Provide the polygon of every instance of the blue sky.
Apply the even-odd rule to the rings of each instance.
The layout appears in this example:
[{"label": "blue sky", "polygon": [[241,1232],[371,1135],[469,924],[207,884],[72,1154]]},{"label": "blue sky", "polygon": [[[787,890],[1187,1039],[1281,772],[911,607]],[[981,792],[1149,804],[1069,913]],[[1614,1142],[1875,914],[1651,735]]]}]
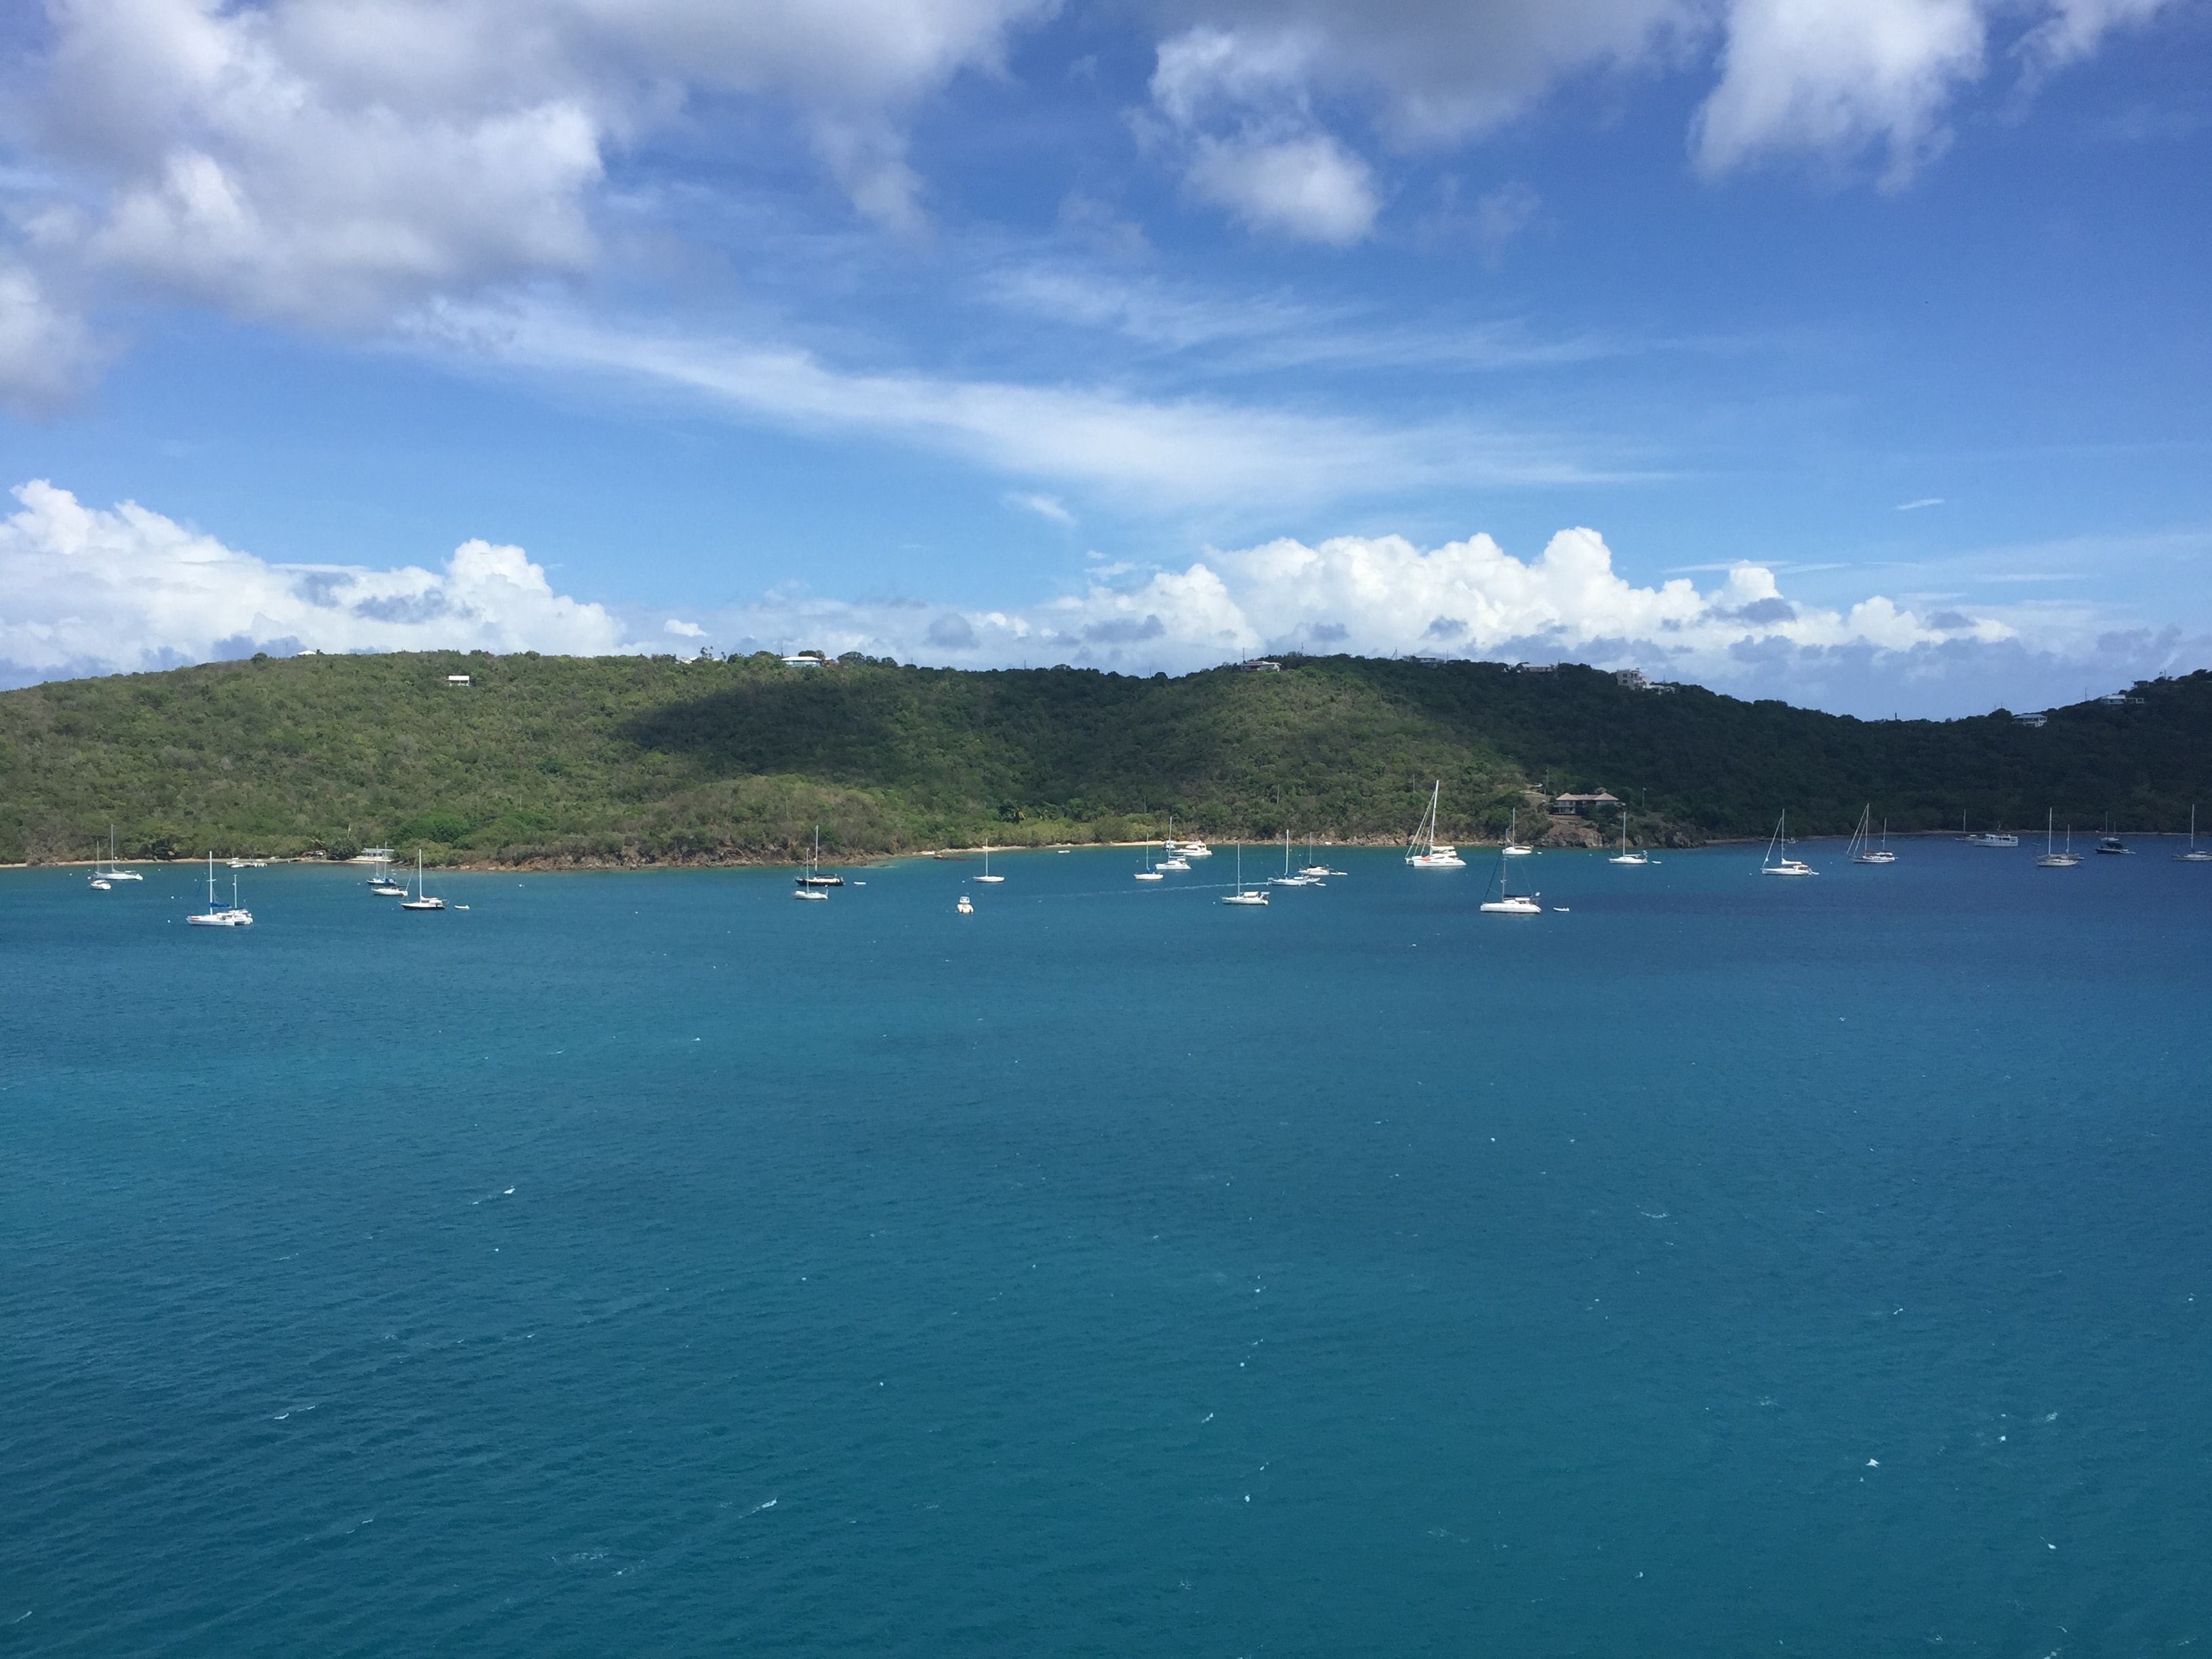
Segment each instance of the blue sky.
[{"label": "blue sky", "polygon": [[13,684],[270,649],[829,647],[968,665],[1068,661],[1152,672],[1298,647],[1594,661],[1865,714],[2034,707],[2212,661],[2212,355],[2204,272],[2212,267],[2212,8],[2180,0],[1555,0],[1551,5],[1223,0],[1056,7],[1040,0],[285,1],[260,8],[164,0],[61,0],[9,11],[0,141],[0,481],[18,491],[0,538],[0,681]]}]

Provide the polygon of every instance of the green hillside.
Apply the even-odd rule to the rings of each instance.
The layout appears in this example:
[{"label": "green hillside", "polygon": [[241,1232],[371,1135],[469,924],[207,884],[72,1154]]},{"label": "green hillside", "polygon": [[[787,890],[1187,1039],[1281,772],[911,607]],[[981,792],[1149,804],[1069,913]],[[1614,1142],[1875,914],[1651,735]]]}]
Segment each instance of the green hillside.
[{"label": "green hillside", "polygon": [[1630,690],[1587,668],[1522,676],[1493,664],[1290,658],[1281,672],[1135,678],[1063,668],[976,673],[860,660],[797,670],[766,656],[728,661],[411,653],[257,659],[0,692],[0,860],[82,859],[112,820],[127,855],[298,852],[386,843],[449,860],[790,858],[821,822],[825,846],[842,854],[1158,835],[1168,816],[1211,837],[1400,838],[1417,819],[1432,780],[1443,779],[1447,833],[1494,840],[1531,785],[1608,788],[1632,799],[1639,838],[1762,835],[1784,805],[1806,832],[1845,830],[1869,799],[1894,830],[2040,821],[2046,805],[2080,826],[2180,827],[2194,799],[2212,802],[2212,675],[2139,686],[2140,705],[2057,710],[2039,731],[1999,715],[1949,722],[1864,722],[1686,688],[1668,696]]}]

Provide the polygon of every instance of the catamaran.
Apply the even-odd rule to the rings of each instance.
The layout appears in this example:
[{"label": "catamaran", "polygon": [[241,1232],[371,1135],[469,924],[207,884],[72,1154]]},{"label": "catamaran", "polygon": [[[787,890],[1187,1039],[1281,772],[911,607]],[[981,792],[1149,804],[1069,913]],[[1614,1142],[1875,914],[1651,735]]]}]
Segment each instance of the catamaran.
[{"label": "catamaran", "polygon": [[1647,854],[1640,849],[1632,852],[1627,844],[1627,817],[1625,806],[1621,816],[1620,852],[1608,860],[1611,864],[1630,866],[1648,866],[1650,861]]},{"label": "catamaran", "polygon": [[1809,865],[1787,855],[1786,811],[1781,815],[1761,868],[1761,874],[1778,876],[1810,877],[1819,872]]},{"label": "catamaran", "polygon": [[2052,821],[2056,812],[2047,811],[2045,854],[2036,860],[2036,866],[2049,868],[2070,868],[2079,866],[2081,859],[2070,852],[2070,825],[2067,833],[2066,849],[2063,852],[2054,850]]},{"label": "catamaran", "polygon": [[1242,884],[1241,864],[1241,841],[1236,843],[1237,875],[1236,890],[1231,894],[1223,896],[1219,902],[1224,904],[1245,906],[1267,906],[1269,902],[1269,895],[1263,890],[1245,890]]},{"label": "catamaran", "polygon": [[1870,822],[1870,801],[1863,811],[1862,818],[1855,830],[1847,852],[1853,862],[1868,865],[1887,865],[1896,862],[1896,856],[1887,849],[1887,826],[1885,822],[1881,834],[1881,846],[1878,848],[1874,846]]},{"label": "catamaran", "polygon": [[[1441,785],[1439,779],[1433,787],[1431,802],[1409,842],[1409,852],[1405,861],[1412,867],[1425,869],[1455,869],[1466,867],[1453,845],[1439,843],[1436,839]],[[1427,838],[1426,851],[1416,852],[1410,849],[1419,843],[1425,833]]]},{"label": "catamaran", "polygon": [[1480,907],[1480,913],[1519,915],[1534,915],[1541,914],[1540,895],[1534,892],[1522,895],[1511,895],[1507,878],[1506,853],[1501,848],[1495,879],[1498,896],[1495,900],[1486,900]]},{"label": "catamaran", "polygon": [[403,899],[399,908],[410,911],[442,911],[447,908],[445,901],[440,897],[426,895],[423,885],[422,854],[418,847],[417,875],[415,897]]},{"label": "catamaran", "polygon": [[1502,856],[1530,856],[1534,851],[1532,846],[1517,843],[1517,807],[1510,815],[1509,833],[1502,850]]},{"label": "catamaran", "polygon": [[208,907],[207,911],[187,915],[188,925],[204,927],[237,927],[252,926],[253,917],[238,901],[237,879],[234,875],[234,902],[228,908],[219,907],[216,898],[213,855],[211,850],[208,855],[207,879],[208,884]]},{"label": "catamaran", "polygon": [[2212,850],[2199,850],[2196,845],[2197,821],[2197,807],[2192,804],[2188,848],[2181,854],[2173,855],[2175,861],[2212,863]]}]

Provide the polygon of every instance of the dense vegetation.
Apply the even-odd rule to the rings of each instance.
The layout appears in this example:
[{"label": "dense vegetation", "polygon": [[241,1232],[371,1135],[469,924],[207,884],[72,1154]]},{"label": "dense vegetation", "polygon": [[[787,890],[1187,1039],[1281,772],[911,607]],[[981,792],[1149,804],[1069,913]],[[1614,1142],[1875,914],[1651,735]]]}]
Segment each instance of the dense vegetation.
[{"label": "dense vegetation", "polygon": [[1638,839],[1762,835],[1784,805],[1807,833],[1845,830],[1868,799],[1896,830],[2040,820],[2046,805],[2075,823],[2178,828],[2198,796],[2212,803],[2212,675],[2138,686],[2139,705],[2056,710],[2042,730],[1997,715],[1948,722],[1865,722],[1686,688],[1667,696],[1632,690],[1587,668],[1522,676],[1495,664],[1290,658],[1280,673],[1209,672],[1142,678],[1067,669],[975,673],[861,660],[798,670],[765,656],[730,661],[410,653],[253,659],[0,693],[0,861],[88,857],[112,820],[128,856],[425,847],[433,860],[788,859],[822,826],[825,848],[840,853],[1156,836],[1168,818],[1212,837],[1401,838],[1441,777],[1448,835],[1495,839],[1532,787],[1609,789],[1631,799]]}]

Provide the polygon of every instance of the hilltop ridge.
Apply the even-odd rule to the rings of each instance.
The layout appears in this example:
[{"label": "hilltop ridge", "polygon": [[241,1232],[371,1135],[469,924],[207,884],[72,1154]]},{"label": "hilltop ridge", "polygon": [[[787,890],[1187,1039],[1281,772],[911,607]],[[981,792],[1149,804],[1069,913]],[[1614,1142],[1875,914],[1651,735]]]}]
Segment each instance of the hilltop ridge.
[{"label": "hilltop ridge", "polygon": [[2212,800],[2212,673],[2143,684],[2124,705],[2079,704],[2026,726],[2004,712],[1960,720],[1869,722],[1684,686],[1665,696],[1571,664],[1537,675],[1483,662],[1285,657],[1280,672],[1135,677],[1067,668],[982,672],[917,667],[859,658],[797,668],[767,655],[725,660],[424,653],[265,659],[46,684],[0,694],[0,860],[82,858],[112,820],[126,856],[167,857],[214,849],[280,855],[390,843],[445,862],[773,861],[794,856],[817,823],[840,857],[939,846],[1142,839],[1177,823],[1215,838],[1401,839],[1441,778],[1445,833],[1468,843],[1499,838],[1516,810],[1526,830],[1541,793],[1606,788],[1629,802],[1632,839],[1676,842],[1764,834],[1784,806],[1803,833],[1844,832],[1869,799],[1895,832],[1997,823],[2028,826],[2049,807],[2080,826],[2182,829],[2193,799]]}]

